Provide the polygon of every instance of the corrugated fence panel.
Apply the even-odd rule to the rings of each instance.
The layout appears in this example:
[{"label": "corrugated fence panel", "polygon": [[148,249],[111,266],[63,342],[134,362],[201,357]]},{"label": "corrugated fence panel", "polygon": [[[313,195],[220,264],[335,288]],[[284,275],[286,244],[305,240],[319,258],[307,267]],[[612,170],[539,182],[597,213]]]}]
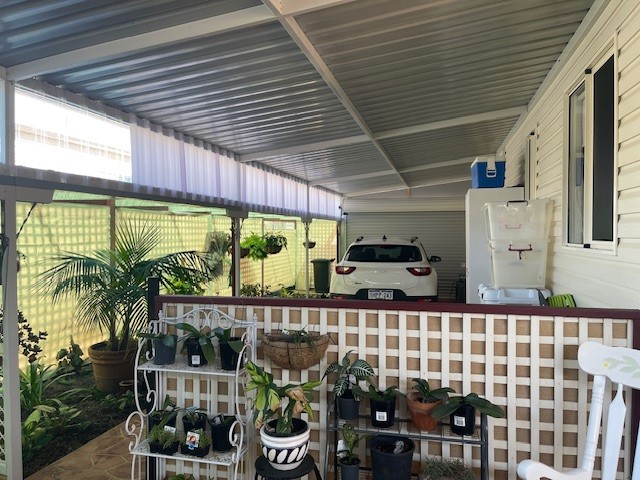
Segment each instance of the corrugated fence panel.
[{"label": "corrugated fence panel", "polygon": [[453,295],[453,286],[459,275],[464,274],[465,252],[465,235],[464,212],[452,211],[448,212],[372,213],[350,213],[346,221],[346,229],[347,245],[354,241],[358,236],[371,236],[380,237],[384,235],[403,238],[419,237],[426,250],[428,255],[436,255],[442,257],[442,262],[434,265],[438,274],[438,294],[441,299],[450,299]]}]

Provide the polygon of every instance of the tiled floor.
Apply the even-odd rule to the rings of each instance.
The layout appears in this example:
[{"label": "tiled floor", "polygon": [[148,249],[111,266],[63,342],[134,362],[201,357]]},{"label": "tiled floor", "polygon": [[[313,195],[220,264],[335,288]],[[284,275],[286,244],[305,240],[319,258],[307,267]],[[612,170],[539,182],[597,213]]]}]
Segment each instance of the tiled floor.
[{"label": "tiled floor", "polygon": [[76,480],[80,479],[103,480],[118,480],[131,478],[131,456],[128,449],[129,443],[133,437],[126,436],[123,423],[89,442],[80,448],[34,474],[26,480]]}]

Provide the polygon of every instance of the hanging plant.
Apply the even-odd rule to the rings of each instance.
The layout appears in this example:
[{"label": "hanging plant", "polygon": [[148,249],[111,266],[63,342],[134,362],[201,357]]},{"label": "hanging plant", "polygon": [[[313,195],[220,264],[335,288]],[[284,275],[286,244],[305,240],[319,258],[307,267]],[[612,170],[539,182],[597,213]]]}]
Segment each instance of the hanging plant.
[{"label": "hanging plant", "polygon": [[267,233],[263,236],[266,242],[266,249],[269,254],[276,254],[280,252],[284,247],[286,250],[288,244],[287,239],[284,235],[280,234],[272,233]]},{"label": "hanging plant", "polygon": [[251,234],[241,240],[240,244],[241,248],[248,250],[247,257],[253,260],[261,260],[265,259],[268,255],[267,248],[267,242],[265,238],[257,233],[251,232]]}]

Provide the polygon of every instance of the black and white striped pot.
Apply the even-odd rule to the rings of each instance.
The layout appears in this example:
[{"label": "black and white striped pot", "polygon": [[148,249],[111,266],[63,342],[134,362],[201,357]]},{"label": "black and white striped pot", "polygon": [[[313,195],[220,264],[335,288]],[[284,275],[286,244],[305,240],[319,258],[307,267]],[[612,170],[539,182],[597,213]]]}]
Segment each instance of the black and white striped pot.
[{"label": "black and white striped pot", "polygon": [[276,419],[262,426],[260,433],[263,454],[274,468],[280,470],[292,470],[298,467],[301,463],[308,451],[310,431],[307,423],[304,420],[293,418],[293,431],[290,435],[276,434],[275,429]]}]

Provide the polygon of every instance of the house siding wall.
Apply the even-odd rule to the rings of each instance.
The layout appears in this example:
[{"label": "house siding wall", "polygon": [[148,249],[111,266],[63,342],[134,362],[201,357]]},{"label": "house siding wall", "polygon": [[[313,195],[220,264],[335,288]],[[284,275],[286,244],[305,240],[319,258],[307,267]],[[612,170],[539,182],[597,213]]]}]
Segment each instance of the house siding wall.
[{"label": "house siding wall", "polygon": [[[529,113],[505,142],[507,162],[507,185],[515,185],[524,181],[523,168],[527,138],[532,131],[536,131],[536,190],[530,194],[532,198],[550,198],[554,204],[548,263],[547,283],[554,293],[573,293],[579,306],[594,307],[638,308],[640,296],[640,6],[634,0],[612,1],[585,35],[555,79],[529,108]],[[567,247],[563,244],[563,169],[566,146],[566,122],[565,99],[570,90],[583,78],[584,72],[611,45],[617,49],[618,96],[617,113],[617,173],[615,201],[617,205],[617,245],[614,252],[600,252]]]}]

